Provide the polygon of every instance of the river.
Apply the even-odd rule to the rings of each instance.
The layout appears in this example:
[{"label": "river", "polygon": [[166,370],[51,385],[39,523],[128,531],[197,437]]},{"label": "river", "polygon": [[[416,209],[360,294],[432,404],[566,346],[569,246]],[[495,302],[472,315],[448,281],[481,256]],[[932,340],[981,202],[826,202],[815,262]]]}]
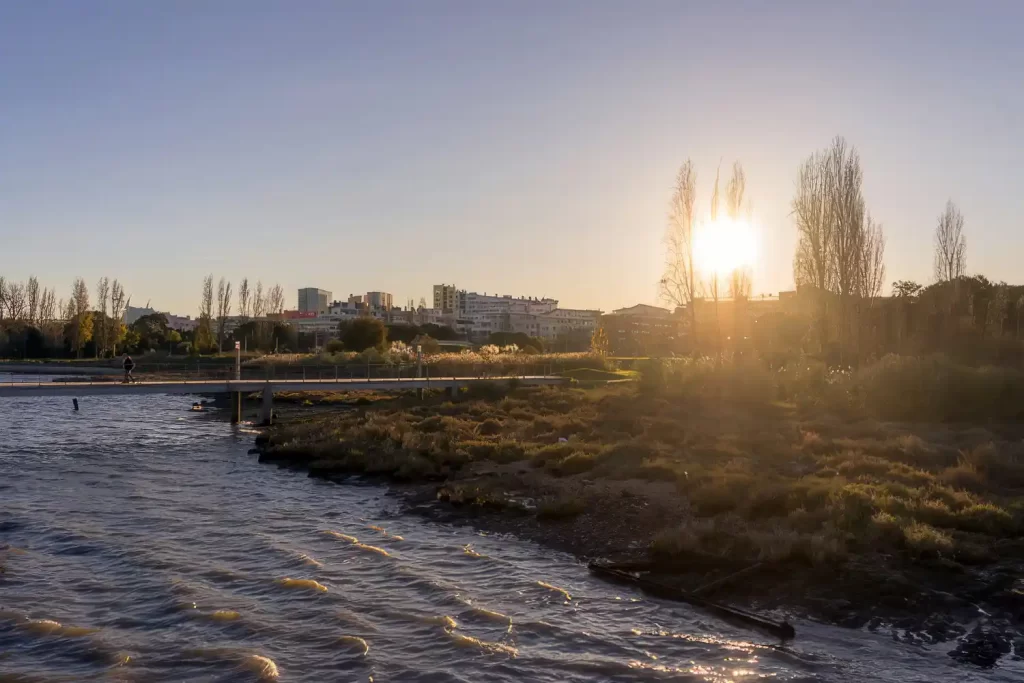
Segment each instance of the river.
[{"label": "river", "polygon": [[888,633],[870,633],[797,622],[798,639],[784,648],[684,605],[653,599],[594,578],[574,558],[522,541],[429,522],[403,513],[382,487],[335,485],[259,463],[249,454],[254,432],[189,410],[189,396],[85,397],[75,413],[69,399],[0,399],[0,681],[394,681],[398,682],[729,681],[851,681],[1022,680],[1019,664],[1004,660],[991,672],[957,664],[945,655],[952,645],[928,647],[895,642]]}]

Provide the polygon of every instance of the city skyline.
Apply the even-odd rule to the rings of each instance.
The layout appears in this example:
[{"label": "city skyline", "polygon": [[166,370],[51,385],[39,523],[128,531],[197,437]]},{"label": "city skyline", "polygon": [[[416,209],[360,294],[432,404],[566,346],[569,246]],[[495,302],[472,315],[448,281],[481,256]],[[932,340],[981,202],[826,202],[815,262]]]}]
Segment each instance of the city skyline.
[{"label": "city skyline", "polygon": [[[430,297],[431,284],[452,281],[482,291],[556,297],[573,307],[609,310],[639,303],[656,304],[668,202],[676,169],[688,157],[697,165],[699,203],[707,205],[716,168],[743,162],[757,235],[753,293],[792,289],[792,259],[797,235],[789,209],[801,161],[840,133],[861,152],[867,207],[885,229],[888,278],[930,282],[934,223],[950,197],[966,216],[967,271],[1013,282],[1024,236],[1016,227],[1023,200],[1013,190],[1023,179],[1010,142],[1023,133],[1024,94],[1016,84],[1024,53],[1014,35],[1024,9],[1007,2],[966,9],[958,3],[862,3],[848,8],[793,1],[759,8],[730,3],[707,7],[653,1],[640,7],[610,2],[478,6],[468,2],[385,3],[366,8],[335,3],[224,2],[214,6],[148,6],[120,1],[93,7],[43,2],[0,7],[0,85],[6,94],[0,142],[0,272],[15,281],[33,274],[66,298],[73,278],[119,277],[137,305],[149,300],[179,314],[196,314],[204,274],[280,284],[287,293],[308,285],[365,292],[385,284],[397,302]],[[837,25],[845,42],[867,48],[836,52]]]}]

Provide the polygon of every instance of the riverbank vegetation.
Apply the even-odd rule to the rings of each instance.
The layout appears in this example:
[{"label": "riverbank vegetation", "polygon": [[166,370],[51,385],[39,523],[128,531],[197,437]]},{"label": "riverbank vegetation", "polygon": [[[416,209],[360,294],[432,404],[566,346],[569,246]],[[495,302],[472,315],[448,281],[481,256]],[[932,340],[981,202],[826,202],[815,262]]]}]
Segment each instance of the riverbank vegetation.
[{"label": "riverbank vegetation", "polygon": [[[356,474],[380,475],[404,482],[430,483],[439,498],[469,511],[519,520],[516,528],[589,556],[639,550],[666,561],[723,570],[762,561],[787,571],[783,584],[799,575],[832,598],[858,599],[861,617],[882,599],[894,611],[924,609],[930,591],[960,586],[958,595],[996,604],[995,612],[1022,614],[1024,590],[1013,582],[1024,558],[1024,434],[1016,425],[1024,411],[1024,377],[1016,370],[967,368],[937,357],[922,359],[891,357],[853,372],[831,372],[812,362],[777,370],[739,360],[685,360],[648,365],[639,383],[591,389],[514,387],[504,383],[461,391],[457,397],[399,398],[293,420],[271,433],[264,459],[307,468],[318,477],[342,478]],[[898,597],[870,594],[866,577],[882,574],[899,583]],[[797,600],[816,589],[792,584]]]}]

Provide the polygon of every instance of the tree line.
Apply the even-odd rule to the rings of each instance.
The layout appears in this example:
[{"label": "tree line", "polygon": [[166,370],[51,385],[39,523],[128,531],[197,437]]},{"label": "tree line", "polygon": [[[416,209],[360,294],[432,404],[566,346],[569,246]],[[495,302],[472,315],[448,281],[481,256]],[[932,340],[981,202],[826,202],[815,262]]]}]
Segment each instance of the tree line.
[{"label": "tree line", "polygon": [[75,357],[107,358],[123,352],[133,353],[154,350],[193,353],[210,353],[223,350],[228,339],[228,323],[237,304],[239,327],[244,336],[234,335],[254,348],[275,348],[286,336],[280,326],[261,319],[284,311],[285,293],[278,283],[266,288],[260,280],[251,286],[247,277],[241,281],[236,295],[229,280],[221,277],[215,290],[211,274],[203,279],[196,330],[171,330],[166,316],[158,313],[142,316],[130,325],[125,324],[125,314],[130,304],[130,297],[118,279],[100,278],[91,291],[83,277],[74,278],[68,297],[58,299],[55,288],[41,287],[37,277],[31,275],[26,282],[13,281],[0,274],[0,357],[22,358]]},{"label": "tree line", "polygon": [[[933,282],[925,285],[909,281],[892,282],[892,297],[883,297],[886,278],[884,227],[872,217],[863,190],[864,175],[859,153],[843,137],[835,137],[828,146],[807,156],[797,171],[791,214],[798,238],[793,260],[798,316],[784,322],[778,314],[768,315],[756,331],[762,342],[774,333],[772,344],[819,354],[844,364],[890,352],[936,351],[981,354],[978,341],[1008,339],[1015,341],[1015,357],[1024,358],[1019,345],[1024,319],[1024,288],[991,282],[982,275],[967,275],[965,218],[952,200],[947,201],[937,219],[933,237]],[[741,312],[750,299],[751,286],[749,271],[720,274],[708,271],[695,257],[694,234],[699,222],[695,166],[687,159],[678,171],[669,206],[665,239],[666,261],[660,284],[661,298],[684,314],[689,350],[701,352],[747,339],[743,329],[733,326],[734,337],[708,328],[721,325],[718,308],[723,290],[732,301],[733,312]],[[746,177],[737,161],[725,189],[725,212],[734,219],[750,209],[745,199]],[[714,229],[719,209],[719,177],[716,173],[709,204],[710,229]],[[982,344],[993,358],[1007,355],[990,344]],[[710,307],[714,315],[700,316],[698,311]]]},{"label": "tree line", "polygon": [[112,355],[123,341],[126,329],[121,320],[130,300],[120,282],[103,276],[96,284],[96,306],[91,305],[89,288],[82,278],[75,278],[67,299],[58,299],[54,288],[41,287],[37,278],[31,275],[26,282],[17,282],[0,275],[0,356],[13,357],[81,356],[86,355]]}]

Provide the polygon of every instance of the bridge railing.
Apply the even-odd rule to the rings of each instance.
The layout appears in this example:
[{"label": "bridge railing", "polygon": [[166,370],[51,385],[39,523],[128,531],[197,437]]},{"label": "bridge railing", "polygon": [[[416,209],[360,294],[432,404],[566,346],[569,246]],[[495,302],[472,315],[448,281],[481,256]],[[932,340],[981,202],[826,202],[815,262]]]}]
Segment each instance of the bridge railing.
[{"label": "bridge railing", "polygon": [[[239,380],[256,381],[322,382],[332,380],[369,380],[453,379],[521,378],[550,375],[551,367],[532,364],[461,364],[441,368],[425,364],[352,364],[340,365],[286,364],[282,363],[259,366],[242,366]],[[195,382],[226,381],[237,379],[234,366],[197,364],[147,364],[143,362],[137,366],[133,375],[136,382]],[[123,381],[123,374],[84,376],[37,375],[30,378],[22,376],[15,380],[14,376],[5,377],[0,373],[0,383],[13,382],[20,384],[48,384],[55,383],[85,385],[118,383]]]}]

